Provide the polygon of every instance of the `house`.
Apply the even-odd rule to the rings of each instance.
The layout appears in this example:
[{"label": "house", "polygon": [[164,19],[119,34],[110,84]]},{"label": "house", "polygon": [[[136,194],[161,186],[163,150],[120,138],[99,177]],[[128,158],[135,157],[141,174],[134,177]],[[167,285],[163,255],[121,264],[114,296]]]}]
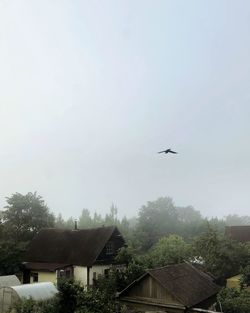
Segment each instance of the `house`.
[{"label": "house", "polygon": [[142,276],[118,294],[118,298],[121,305],[126,305],[128,309],[143,311],[166,311],[170,313],[195,312],[200,310],[209,308],[215,301],[215,297],[219,289],[210,276],[200,271],[190,264],[186,263],[182,263],[149,270]]},{"label": "house", "polygon": [[24,262],[25,270],[23,274],[23,283],[44,282],[49,282],[56,283],[59,277],[73,278],[79,281],[84,285],[92,285],[99,275],[107,275],[109,270],[115,263],[115,257],[119,249],[125,245],[125,241],[117,228],[113,226],[108,227],[101,227],[97,228],[76,230],[54,229],[44,229],[39,232],[31,242],[24,258]]},{"label": "house", "polygon": [[226,226],[225,231],[225,235],[233,240],[243,243],[250,242],[250,225],[246,226]]}]

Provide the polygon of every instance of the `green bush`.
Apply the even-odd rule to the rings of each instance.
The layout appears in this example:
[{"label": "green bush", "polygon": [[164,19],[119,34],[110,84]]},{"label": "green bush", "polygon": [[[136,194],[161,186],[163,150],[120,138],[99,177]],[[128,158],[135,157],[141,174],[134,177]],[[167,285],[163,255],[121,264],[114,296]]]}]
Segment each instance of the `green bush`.
[{"label": "green bush", "polygon": [[219,293],[217,297],[218,302],[222,307],[222,311],[225,313],[249,313],[250,311],[250,292],[245,289],[240,290],[235,288],[223,288]]},{"label": "green bush", "polygon": [[31,299],[22,299],[16,302],[10,310],[9,313],[14,307],[15,312],[18,313],[57,313],[56,309],[55,300],[53,299],[48,301],[40,302],[34,300],[30,298]]}]

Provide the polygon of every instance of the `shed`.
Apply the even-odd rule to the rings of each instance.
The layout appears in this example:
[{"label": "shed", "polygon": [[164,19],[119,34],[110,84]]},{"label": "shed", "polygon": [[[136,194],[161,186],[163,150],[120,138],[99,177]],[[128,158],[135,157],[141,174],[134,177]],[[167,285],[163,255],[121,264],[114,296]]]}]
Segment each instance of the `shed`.
[{"label": "shed", "polygon": [[240,280],[242,276],[243,275],[237,274],[239,275],[236,275],[227,279],[226,282],[226,287],[229,288],[240,288]]},{"label": "shed", "polygon": [[5,276],[0,276],[0,288],[2,287],[6,287],[17,286],[21,284],[20,280],[18,279],[16,275],[9,275]]},{"label": "shed", "polygon": [[4,287],[0,288],[0,313],[4,313],[8,311],[11,306],[12,305],[17,301],[22,298],[28,299],[31,298],[37,301],[44,301],[52,298],[56,295],[58,291],[57,289],[52,283],[48,282],[42,282],[44,283],[28,284],[23,285],[8,287]]},{"label": "shed", "polygon": [[177,264],[149,270],[142,276],[136,280],[121,292],[118,297],[121,304],[125,304],[131,309],[136,309],[142,311],[152,311],[167,310],[167,312],[176,313],[190,312],[195,309],[196,311],[200,309],[209,309],[215,301],[215,297],[219,289],[210,276],[205,273],[200,271],[190,264],[185,263],[181,264]]}]

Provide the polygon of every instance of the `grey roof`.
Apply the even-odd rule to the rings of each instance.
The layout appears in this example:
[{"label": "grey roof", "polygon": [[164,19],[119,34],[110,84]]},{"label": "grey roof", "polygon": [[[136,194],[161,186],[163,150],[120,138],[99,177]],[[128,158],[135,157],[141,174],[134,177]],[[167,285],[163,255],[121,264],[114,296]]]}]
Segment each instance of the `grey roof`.
[{"label": "grey roof", "polygon": [[35,300],[44,300],[49,299],[55,296],[58,292],[57,288],[55,287],[53,283],[49,282],[41,282],[43,283],[26,284],[18,286],[11,287],[12,289],[16,291],[16,292],[20,298],[31,298]]},{"label": "grey roof", "polygon": [[6,287],[17,286],[21,284],[20,280],[18,279],[16,275],[8,275],[6,276],[0,276],[0,287]]}]

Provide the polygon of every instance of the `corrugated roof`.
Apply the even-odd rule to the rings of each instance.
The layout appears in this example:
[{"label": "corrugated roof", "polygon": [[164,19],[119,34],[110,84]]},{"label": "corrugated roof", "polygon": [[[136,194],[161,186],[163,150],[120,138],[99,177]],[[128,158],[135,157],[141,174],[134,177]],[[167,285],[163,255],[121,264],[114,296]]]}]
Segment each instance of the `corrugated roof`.
[{"label": "corrugated roof", "polygon": [[53,229],[42,229],[35,238],[31,241],[24,259],[25,262],[43,263],[72,264],[74,265],[91,266],[95,261],[116,229],[114,226],[104,227],[89,229],[77,230]]},{"label": "corrugated roof", "polygon": [[139,279],[138,279],[120,293],[120,296],[123,296],[128,290],[132,289],[135,284],[139,281],[143,279],[148,275],[152,276],[155,279],[171,294],[185,306],[188,307],[192,307],[198,304],[214,295],[219,291],[219,287],[215,284],[210,276],[202,272],[194,267],[190,264],[186,263],[181,263],[183,264],[170,265],[163,267],[149,270]]},{"label": "corrugated roof", "polygon": [[6,276],[0,276],[0,287],[6,287],[17,286],[21,284],[20,280],[18,279],[16,275],[8,275]]},{"label": "corrugated roof", "polygon": [[246,226],[226,226],[225,230],[225,234],[232,239],[241,242],[250,242],[250,225]]}]

